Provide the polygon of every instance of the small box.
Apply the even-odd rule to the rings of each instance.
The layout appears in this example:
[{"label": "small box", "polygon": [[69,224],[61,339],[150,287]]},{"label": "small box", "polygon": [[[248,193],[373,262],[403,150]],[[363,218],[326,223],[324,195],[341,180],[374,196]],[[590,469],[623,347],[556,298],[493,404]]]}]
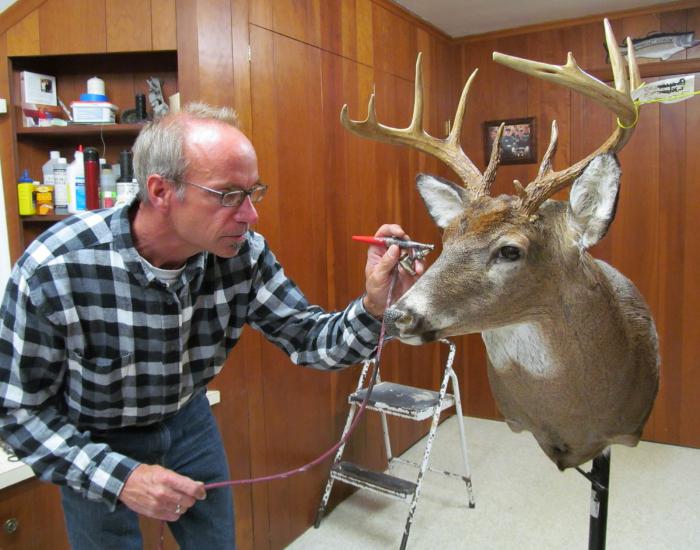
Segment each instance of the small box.
[{"label": "small box", "polygon": [[116,122],[116,114],[118,110],[117,106],[108,102],[91,102],[75,101],[70,104],[74,123],[112,124]]}]

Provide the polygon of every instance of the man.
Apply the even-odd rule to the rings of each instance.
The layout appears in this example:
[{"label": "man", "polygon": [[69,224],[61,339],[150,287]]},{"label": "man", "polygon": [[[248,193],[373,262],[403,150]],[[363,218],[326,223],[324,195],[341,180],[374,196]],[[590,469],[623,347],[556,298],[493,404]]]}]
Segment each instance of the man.
[{"label": "man", "polygon": [[[180,114],[169,115],[145,127],[134,144],[134,166],[141,193],[132,205],[73,216],[55,225],[32,243],[14,268],[3,302],[0,332],[0,435],[42,479],[60,484],[69,539],[74,548],[141,548],[137,514],[168,521],[181,548],[233,548],[234,540],[231,490],[218,489],[205,493],[204,484],[229,478],[226,456],[205,396],[206,384],[216,375],[247,322],[288,353],[294,362],[329,369],[358,362],[374,352],[392,272],[400,255],[397,247],[369,249],[366,271],[366,293],[341,312],[329,313],[308,304],[301,292],[285,275],[262,236],[250,230],[258,218],[254,204],[262,199],[267,187],[259,181],[255,151],[247,138],[235,127],[234,112],[195,103]],[[376,235],[405,237],[399,226],[385,225]],[[402,271],[397,290],[400,294],[414,281]]]}]

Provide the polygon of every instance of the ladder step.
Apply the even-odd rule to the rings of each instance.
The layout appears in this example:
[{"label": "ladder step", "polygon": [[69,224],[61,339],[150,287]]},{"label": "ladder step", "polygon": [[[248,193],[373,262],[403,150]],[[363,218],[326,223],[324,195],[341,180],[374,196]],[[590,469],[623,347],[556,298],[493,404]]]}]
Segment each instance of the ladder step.
[{"label": "ladder step", "polygon": [[[439,403],[439,392],[388,382],[382,382],[374,386],[367,405],[368,409],[386,413],[392,415],[415,420],[422,420],[432,417],[435,408]],[[361,404],[368,390],[363,389],[349,395],[349,403]],[[455,405],[454,396],[447,393],[441,405],[441,411]]]},{"label": "ladder step", "polygon": [[414,495],[416,488],[416,484],[407,480],[383,473],[369,470],[355,464],[343,461],[333,466],[331,470],[331,478],[357,487],[372,490],[379,493],[403,500],[410,500]]}]

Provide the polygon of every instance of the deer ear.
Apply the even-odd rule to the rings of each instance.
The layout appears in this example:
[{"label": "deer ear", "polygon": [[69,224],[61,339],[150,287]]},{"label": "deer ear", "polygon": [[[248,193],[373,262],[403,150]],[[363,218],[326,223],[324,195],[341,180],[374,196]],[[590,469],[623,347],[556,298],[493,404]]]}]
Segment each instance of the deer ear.
[{"label": "deer ear", "polygon": [[451,221],[462,213],[466,205],[467,199],[465,190],[461,187],[445,179],[425,174],[419,174],[416,179],[417,188],[431,216],[437,225],[443,229],[448,226]]},{"label": "deer ear", "polygon": [[603,154],[593,159],[573,184],[570,193],[568,216],[568,225],[575,233],[577,242],[581,248],[587,249],[594,245],[604,237],[615,215],[619,193],[621,172],[619,162],[614,154]]}]

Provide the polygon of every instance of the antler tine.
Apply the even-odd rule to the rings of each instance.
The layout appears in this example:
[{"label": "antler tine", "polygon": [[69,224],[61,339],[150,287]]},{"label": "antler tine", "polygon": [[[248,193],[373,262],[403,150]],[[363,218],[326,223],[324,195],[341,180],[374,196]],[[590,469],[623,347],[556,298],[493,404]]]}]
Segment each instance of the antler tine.
[{"label": "antler tine", "polygon": [[444,139],[435,138],[424,131],[422,123],[423,107],[423,93],[421,60],[423,55],[419,53],[416,63],[416,70],[413,114],[410,125],[403,129],[386,126],[377,121],[374,103],[374,94],[370,97],[367,117],[363,122],[349,119],[347,104],[343,106],[340,116],[341,123],[346,129],[359,136],[386,143],[410,146],[435,157],[452,169],[461,178],[470,194],[475,194],[482,186],[482,175],[463,151],[459,142],[462,122],[468,91],[476,72],[474,72],[466,84],[458,107],[453,128],[449,135]]},{"label": "antler tine", "polygon": [[547,174],[552,171],[552,159],[557,149],[558,133],[558,128],[556,120],[553,120],[552,123],[550,137],[550,142],[541,162],[538,174],[538,178],[542,178]]},{"label": "antler tine", "polygon": [[641,78],[638,65],[636,60],[636,56],[633,43],[631,38],[627,37],[626,41],[627,45],[628,69],[630,80],[630,85],[632,90],[636,90],[643,86],[644,84]]},{"label": "antler tine", "polygon": [[500,151],[501,153],[500,143],[505,126],[505,123],[501,123],[493,142],[489,162],[483,177],[483,185],[482,194],[488,194],[493,183],[495,181],[498,165],[500,161]]},{"label": "antler tine", "polygon": [[[589,97],[613,111],[617,116],[617,125],[611,136],[595,151],[577,163],[559,172],[553,172],[544,165],[551,166],[551,154],[549,148],[536,179],[526,187],[527,196],[522,199],[522,207],[527,214],[533,214],[545,200],[561,189],[569,185],[585,168],[594,157],[609,151],[617,152],[623,147],[631,135],[637,122],[638,111],[630,93],[642,85],[635,57],[633,53],[628,56],[628,67],[630,76],[628,81],[620,51],[609,21],[604,19],[606,42],[610,56],[615,85],[613,88],[584,72],[577,63],[573,55],[569,52],[567,62],[564,66],[547,64],[523,59],[494,52],[493,56],[494,60],[518,71],[562,85]],[[628,38],[628,50],[632,52],[631,42]]]}]

